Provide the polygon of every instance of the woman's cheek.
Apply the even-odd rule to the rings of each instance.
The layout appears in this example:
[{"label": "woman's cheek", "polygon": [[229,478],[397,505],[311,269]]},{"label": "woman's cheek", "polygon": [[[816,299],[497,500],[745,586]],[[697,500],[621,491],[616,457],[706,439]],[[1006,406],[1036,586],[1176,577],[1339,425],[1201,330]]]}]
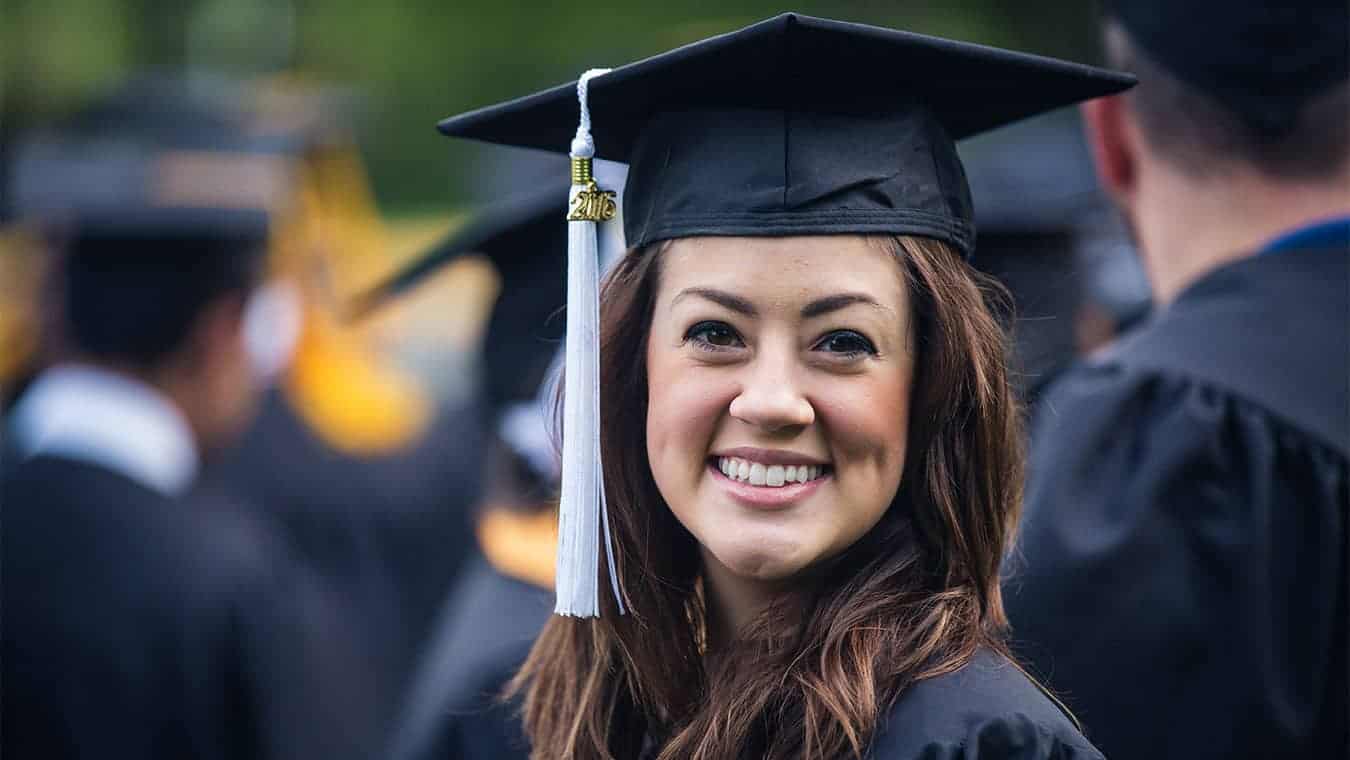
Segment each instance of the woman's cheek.
[{"label": "woman's cheek", "polygon": [[885,373],[868,381],[837,385],[828,393],[818,394],[816,405],[818,421],[829,431],[826,438],[841,476],[841,486],[849,490],[860,489],[864,492],[853,495],[866,501],[889,504],[898,486],[906,455],[909,385],[907,378],[891,376],[903,373]]},{"label": "woman's cheek", "polygon": [[718,421],[729,404],[729,398],[717,384],[697,381],[694,377],[672,383],[659,391],[654,389],[650,397],[649,435],[688,449],[690,455],[702,459],[707,456],[707,450]]},{"label": "woman's cheek", "polygon": [[680,367],[677,362],[663,361],[658,358],[652,365],[648,393],[647,440],[648,457],[658,484],[668,502],[678,499],[682,494],[668,491],[684,491],[675,485],[692,477],[687,487],[693,488],[701,476],[722,411],[729,405],[725,381],[719,381],[707,367]]}]

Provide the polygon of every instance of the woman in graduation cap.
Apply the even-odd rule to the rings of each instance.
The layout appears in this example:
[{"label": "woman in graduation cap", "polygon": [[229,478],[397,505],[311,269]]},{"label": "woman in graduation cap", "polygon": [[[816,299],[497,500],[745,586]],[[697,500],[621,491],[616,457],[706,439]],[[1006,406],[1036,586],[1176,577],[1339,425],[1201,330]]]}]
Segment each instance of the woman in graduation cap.
[{"label": "woman in graduation cap", "polygon": [[[1130,79],[1084,66],[888,30],[788,14],[567,85],[442,122],[446,134],[548,150],[571,147],[567,353],[561,407],[563,458],[556,609],[514,682],[534,758],[1073,758],[1098,756],[1073,722],[1006,654],[998,569],[1016,522],[1021,481],[1018,410],[1007,377],[1005,339],[989,305],[990,291],[968,265],[974,234],[968,190],[953,141],[1041,111],[1127,88]],[[622,206],[628,252],[596,291],[595,232],[618,204],[588,173],[592,155],[631,163]]]}]

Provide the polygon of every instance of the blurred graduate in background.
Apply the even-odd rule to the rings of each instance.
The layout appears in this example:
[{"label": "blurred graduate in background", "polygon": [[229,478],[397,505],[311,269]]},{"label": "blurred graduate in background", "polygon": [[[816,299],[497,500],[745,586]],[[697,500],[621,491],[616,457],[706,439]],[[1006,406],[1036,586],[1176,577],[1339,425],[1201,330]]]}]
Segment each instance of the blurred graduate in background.
[{"label": "blurred graduate in background", "polygon": [[[442,268],[467,256],[480,255],[490,260],[499,278],[498,294],[481,337],[478,382],[485,446],[479,462],[484,477],[483,494],[476,511],[477,548],[445,602],[437,629],[423,655],[415,681],[403,702],[389,756],[396,760],[419,758],[509,758],[529,755],[514,712],[519,706],[500,701],[505,685],[519,667],[552,610],[557,527],[556,503],[560,465],[551,423],[545,416],[555,392],[565,323],[567,239],[559,213],[567,204],[568,186],[557,179],[565,164],[532,157],[528,165],[505,167],[506,174],[543,174],[535,164],[554,170],[539,190],[488,205],[464,226],[397,275],[363,295],[355,304],[355,314],[363,317],[416,289]],[[602,238],[600,256],[609,263],[623,253],[621,226],[613,225]],[[596,173],[608,187],[623,187],[626,168],[611,162],[597,162]]]},{"label": "blurred graduate in background", "polygon": [[260,386],[246,337],[263,315],[260,296],[268,242],[284,209],[290,172],[275,152],[178,90],[172,97],[156,85],[156,109],[145,110],[147,90],[134,88],[81,113],[58,130],[31,137],[16,159],[10,188],[16,213],[42,234],[51,266],[52,300],[42,307],[59,317],[37,374],[6,419],[6,453],[0,485],[3,502],[3,744],[5,757],[323,758],[364,756],[378,739],[363,651],[348,635],[346,606],[289,550],[288,541],[253,509],[216,494],[190,493],[201,469],[231,443],[251,418]]},{"label": "blurred graduate in background", "polygon": [[255,353],[276,378],[264,395],[256,420],[206,480],[259,506],[280,522],[296,550],[353,606],[347,626],[359,634],[381,680],[381,710],[391,713],[453,578],[473,542],[468,509],[477,500],[479,443],[473,408],[445,406],[411,373],[402,370],[367,332],[342,324],[341,306],[357,288],[388,269],[387,233],[379,218],[348,126],[355,121],[348,98],[276,80],[258,90],[249,104],[251,130],[287,146],[295,175],[290,215],[269,253],[269,273],[274,286],[266,330],[253,336]]},{"label": "blurred graduate in background", "polygon": [[[1072,113],[1062,112],[1034,118],[963,142],[959,147],[965,165],[978,225],[974,266],[1002,282],[1012,297],[1014,377],[1024,402],[1033,409],[1041,391],[1062,370],[1134,319],[1134,314],[1147,309],[1148,290],[1119,225],[1113,225],[1107,200],[1098,187],[1080,122]],[[1104,273],[1120,296],[1108,301],[1100,291]],[[1084,339],[1089,326],[1095,339]]]}]

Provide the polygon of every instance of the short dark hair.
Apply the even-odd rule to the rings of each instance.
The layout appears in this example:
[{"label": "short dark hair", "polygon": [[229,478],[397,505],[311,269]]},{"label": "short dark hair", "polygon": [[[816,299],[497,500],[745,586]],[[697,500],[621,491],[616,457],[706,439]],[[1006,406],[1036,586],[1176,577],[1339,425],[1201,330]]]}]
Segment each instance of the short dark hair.
[{"label": "short dark hair", "polygon": [[204,239],[189,236],[99,235],[77,232],[65,251],[63,300],[69,339],[73,348],[96,359],[116,360],[140,368],[151,369],[180,349],[203,310],[218,299],[232,293],[247,295],[261,278],[264,244],[252,239]]},{"label": "short dark hair", "polygon": [[1122,24],[1108,18],[1104,31],[1105,46],[1110,65],[1135,73],[1141,84],[1126,94],[1148,142],[1169,161],[1191,174],[1206,175],[1236,163],[1247,164],[1266,175],[1283,179],[1304,180],[1330,179],[1344,170],[1350,159],[1350,83],[1342,82],[1306,103],[1298,113],[1293,130],[1276,137],[1264,135],[1247,124],[1240,116],[1194,86],[1187,84],[1142,50]]}]

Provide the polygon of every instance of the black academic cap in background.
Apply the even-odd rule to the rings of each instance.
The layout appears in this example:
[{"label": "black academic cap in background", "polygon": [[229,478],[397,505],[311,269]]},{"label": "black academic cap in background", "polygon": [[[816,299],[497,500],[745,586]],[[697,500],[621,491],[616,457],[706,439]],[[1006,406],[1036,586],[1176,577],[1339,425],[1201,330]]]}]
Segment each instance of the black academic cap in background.
[{"label": "black academic cap in background", "polygon": [[135,134],[145,140],[187,148],[210,149],[221,137],[241,134],[244,126],[243,95],[241,88],[224,80],[200,81],[195,84],[183,77],[152,71],[135,74],[94,97],[59,123],[58,128],[63,134],[91,138],[116,134]]},{"label": "black academic cap in background", "polygon": [[1165,69],[1228,108],[1259,134],[1278,138],[1293,129],[1303,104],[1350,78],[1350,3],[1338,0],[1104,0],[1106,17],[1118,20],[1138,46]]},{"label": "black academic cap in background", "polygon": [[270,219],[290,192],[294,165],[287,144],[251,135],[234,89],[221,86],[206,93],[171,78],[141,77],[99,99],[55,127],[27,135],[16,148],[6,189],[17,217],[60,228],[89,245],[102,238],[123,239],[209,240],[256,245],[266,241]]},{"label": "black academic cap in background", "polygon": [[[631,247],[692,235],[911,234],[943,240],[969,255],[974,239],[969,195],[953,141],[1075,102],[1120,91],[1133,84],[1130,76],[1063,61],[865,25],[787,14],[614,69],[589,83],[589,102],[597,157],[631,164],[624,200],[625,238]],[[445,134],[516,146],[566,152],[577,127],[579,111],[575,82],[448,119],[439,124]]]},{"label": "black academic cap in background", "polygon": [[[959,148],[975,207],[975,219],[981,241],[995,235],[1069,234],[1079,229],[1109,207],[1100,189],[1081,122],[1073,111],[1062,111],[1035,118],[964,141]],[[983,253],[977,248],[975,260]]]},{"label": "black academic cap in background", "polygon": [[481,341],[483,399],[492,413],[500,412],[509,404],[535,400],[561,346],[566,324],[563,308],[566,296],[567,230],[564,220],[569,188],[565,174],[554,178],[553,186],[493,203],[402,271],[356,298],[348,314],[356,320],[411,289],[445,266],[468,255],[482,255],[491,261],[500,277],[500,288]]}]

